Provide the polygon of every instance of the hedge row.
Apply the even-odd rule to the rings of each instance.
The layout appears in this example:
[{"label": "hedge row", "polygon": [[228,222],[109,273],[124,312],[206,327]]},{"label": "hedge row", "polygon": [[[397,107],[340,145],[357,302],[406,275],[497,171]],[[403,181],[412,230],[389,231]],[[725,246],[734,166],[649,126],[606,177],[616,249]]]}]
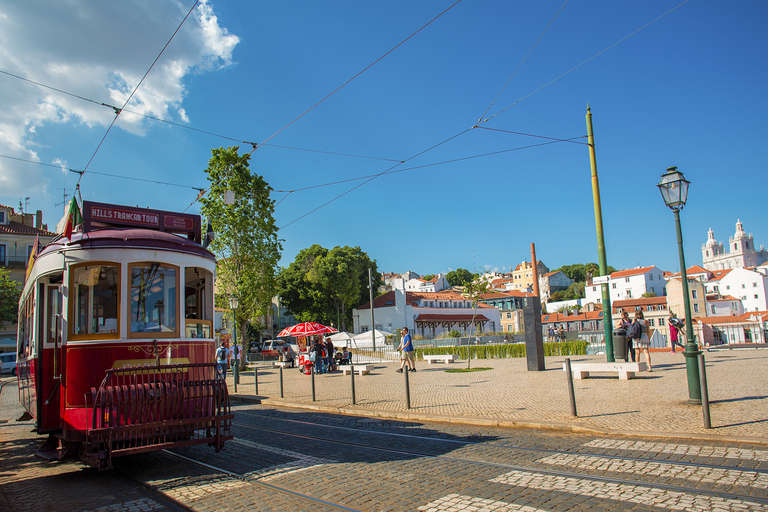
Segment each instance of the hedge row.
[{"label": "hedge row", "polygon": [[[524,343],[516,343],[514,344],[480,345],[470,345],[469,351],[473,359],[484,359],[499,358],[522,357],[526,357],[526,348]],[[588,343],[589,342],[581,340],[562,342],[544,343],[544,356],[585,355]],[[416,357],[420,358],[424,355],[456,354],[459,359],[466,359],[468,346],[463,346],[444,347],[426,348],[416,348],[415,353]]]}]

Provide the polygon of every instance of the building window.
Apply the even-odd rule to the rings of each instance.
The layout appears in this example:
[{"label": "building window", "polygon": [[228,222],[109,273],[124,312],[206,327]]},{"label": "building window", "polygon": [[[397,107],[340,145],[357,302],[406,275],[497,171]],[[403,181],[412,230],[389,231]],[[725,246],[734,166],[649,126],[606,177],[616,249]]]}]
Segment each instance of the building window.
[{"label": "building window", "polygon": [[692,299],[697,299],[697,290],[693,289],[695,290],[691,290],[691,295]]},{"label": "building window", "polygon": [[612,283],[612,288],[615,289],[617,288],[617,284],[616,283]]},{"label": "building window", "polygon": [[647,311],[651,312],[652,310],[653,312],[654,308],[652,305],[647,307]]},{"label": "building window", "polygon": [[694,310],[694,312],[699,313],[699,304],[697,303],[692,305],[695,307],[693,308]]},{"label": "building window", "polygon": [[512,316],[511,312],[507,312],[507,319],[511,319],[512,317]]},{"label": "building window", "polygon": [[5,224],[5,211],[0,211],[0,224]]},{"label": "building window", "polygon": [[648,320],[651,327],[654,327],[655,325],[655,321],[654,319],[650,319]]},{"label": "building window", "polygon": [[726,288],[726,290],[730,290],[730,285],[727,285]]},{"label": "building window", "polygon": [[651,274],[649,274],[649,280],[653,280],[653,275]]},{"label": "building window", "polygon": [[755,294],[754,297],[756,299],[758,299],[758,294]]},{"label": "building window", "polygon": [[626,291],[626,297],[627,299],[631,299],[632,297],[631,291],[632,290],[628,289]]},{"label": "building window", "polygon": [[0,265],[5,266],[6,264],[6,245],[4,244],[0,244]]},{"label": "building window", "polygon": [[665,324],[666,323],[664,318],[660,318],[658,320],[659,322],[659,326],[664,326]]},{"label": "building window", "polygon": [[753,287],[757,287],[758,285],[758,283],[757,282],[753,282]]},{"label": "building window", "polygon": [[741,283],[743,284],[741,286],[743,290],[745,288],[745,284]]},{"label": "building window", "polygon": [[630,282],[630,278],[628,277],[626,277],[625,280],[625,282],[628,282],[626,283]]},{"label": "building window", "polygon": [[711,305],[711,314],[715,315],[716,309],[715,305]]}]

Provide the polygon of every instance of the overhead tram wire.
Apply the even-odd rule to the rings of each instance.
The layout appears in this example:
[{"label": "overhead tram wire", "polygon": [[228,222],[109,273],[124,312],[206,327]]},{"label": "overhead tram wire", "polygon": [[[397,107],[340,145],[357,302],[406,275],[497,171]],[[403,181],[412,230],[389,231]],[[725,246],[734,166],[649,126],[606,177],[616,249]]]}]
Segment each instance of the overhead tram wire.
[{"label": "overhead tram wire", "polygon": [[[443,11],[421,27],[374,61],[334,90],[302,113],[265,140],[261,145],[275,137],[322,103],[365,72],[409,40],[462,1],[457,0]],[[250,153],[252,154],[260,145],[255,145]]]},{"label": "overhead tram wire", "polygon": [[[570,142],[578,144],[587,144],[582,142],[576,142],[577,139],[582,139],[587,137],[587,135],[580,136],[567,139],[558,139],[549,137],[532,135],[516,132],[508,132],[504,130],[495,130],[509,133],[549,139],[551,141],[542,143],[523,146],[481,154],[464,157],[401,169],[394,169],[384,173],[362,176],[304,187],[290,190],[275,190],[275,192],[289,194],[299,192],[361,180],[379,176],[393,174],[430,167],[490,156],[516,151],[549,145],[561,142]],[[288,196],[284,196],[276,205],[283,201]],[[484,128],[490,130],[494,129]]]},{"label": "overhead tram wire", "polygon": [[325,151],[316,149],[296,147],[263,143],[258,143],[229,136],[179,123],[147,114],[140,113],[126,108],[121,109],[113,105],[95,100],[61,89],[39,82],[26,78],[4,70],[0,69],[0,73],[32,84],[40,87],[48,89],[100,106],[108,108],[116,112],[119,110],[123,114],[127,113],[173,126],[227,140],[238,143],[254,146],[265,146],[274,148],[317,153],[338,156],[394,162],[401,162],[401,160],[397,159],[345,153],[333,151]]},{"label": "overhead tram wire", "polygon": [[[188,188],[200,192],[206,189],[192,186],[146,179],[138,178],[131,176],[127,176],[94,171],[89,171],[90,174],[112,177],[121,179],[145,182],[155,184],[171,186],[183,188]],[[82,175],[83,171],[63,167],[62,165],[51,164],[5,155],[0,154],[0,158],[2,158],[49,167],[61,170],[63,169],[75,173]]]},{"label": "overhead tram wire", "polygon": [[481,123],[485,123],[533,95],[584,65],[616,46],[643,30],[649,26],[670,14],[691,0],[684,0],[683,2],[664,13],[641,27],[585,60],[569,70],[550,81],[489,117],[478,122],[478,127]]},{"label": "overhead tram wire", "polygon": [[477,125],[480,124],[487,113],[493,106],[499,97],[517,73],[551,26],[560,13],[568,2],[568,0],[565,1],[535,42],[523,58],[507,81],[496,96],[477,121]]},{"label": "overhead tram wire", "polygon": [[134,88],[133,90],[120,109],[115,109],[115,116],[88,162],[84,168],[78,180],[77,184],[79,185],[84,173],[86,172],[112,128],[115,124],[123,108],[125,108],[137,91],[169,45],[181,28],[192,12],[198,4],[200,0],[196,0],[190,9],[159,53],[144,75]]}]

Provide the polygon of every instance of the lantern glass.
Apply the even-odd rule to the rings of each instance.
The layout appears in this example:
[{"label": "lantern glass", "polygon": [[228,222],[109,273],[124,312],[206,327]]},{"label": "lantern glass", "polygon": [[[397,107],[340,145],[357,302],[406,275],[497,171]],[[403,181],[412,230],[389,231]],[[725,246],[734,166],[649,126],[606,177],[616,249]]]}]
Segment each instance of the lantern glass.
[{"label": "lantern glass", "polygon": [[674,210],[682,209],[686,203],[687,199],[688,188],[690,183],[676,167],[670,167],[664,175],[662,175],[661,182],[657,185],[659,188],[665,203],[668,207]]},{"label": "lantern glass", "polygon": [[237,297],[235,296],[231,296],[230,299],[230,308],[234,310],[235,309],[237,309],[239,305],[239,301]]}]

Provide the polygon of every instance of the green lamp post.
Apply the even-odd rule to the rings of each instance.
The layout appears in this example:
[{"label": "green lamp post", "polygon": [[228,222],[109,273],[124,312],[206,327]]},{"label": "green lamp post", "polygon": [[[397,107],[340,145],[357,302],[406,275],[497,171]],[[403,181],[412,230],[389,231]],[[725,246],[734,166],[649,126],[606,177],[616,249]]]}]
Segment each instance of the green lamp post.
[{"label": "green lamp post", "polygon": [[239,305],[239,299],[234,295],[230,297],[230,305],[233,315],[233,332],[234,340],[233,338],[234,346],[235,362],[233,370],[234,380],[234,391],[237,392],[237,386],[239,382],[239,358],[237,357],[240,353],[237,342],[237,329],[236,310]]},{"label": "green lamp post", "polygon": [[681,271],[682,291],[684,302],[686,329],[686,345],[683,353],[686,359],[686,365],[689,396],[688,404],[701,404],[701,392],[699,376],[698,358],[697,357],[700,352],[694,338],[692,325],[690,301],[686,267],[684,255],[682,233],[679,212],[686,204],[688,189],[690,183],[674,166],[666,169],[666,173],[662,175],[661,181],[658,185],[665,203],[674,213]]}]

